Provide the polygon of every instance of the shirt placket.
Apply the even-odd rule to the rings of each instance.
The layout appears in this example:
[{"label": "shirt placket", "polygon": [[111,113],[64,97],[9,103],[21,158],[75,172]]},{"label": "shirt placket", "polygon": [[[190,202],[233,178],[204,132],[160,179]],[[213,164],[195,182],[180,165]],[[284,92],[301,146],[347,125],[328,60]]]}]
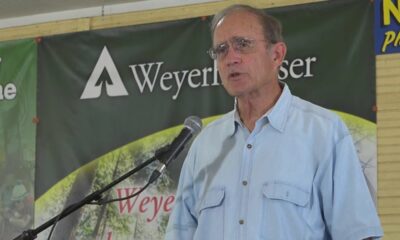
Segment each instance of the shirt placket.
[{"label": "shirt placket", "polygon": [[240,196],[241,198],[239,220],[238,218],[239,232],[240,232],[239,237],[240,240],[246,240],[246,234],[248,222],[249,195],[251,184],[250,179],[251,171],[253,160],[254,153],[255,137],[257,130],[258,132],[257,126],[250,135],[248,135],[247,139],[243,148],[243,156],[240,180]]},{"label": "shirt placket", "polygon": [[243,150],[243,154],[242,169],[240,179],[240,212],[238,222],[240,235],[239,233],[239,240],[247,240],[247,234],[246,232],[248,228],[247,226],[249,222],[248,210],[250,206],[249,205],[249,196],[251,184],[250,178],[253,164],[255,156],[255,152],[256,136],[262,129],[268,121],[267,119],[261,119],[255,123],[257,124],[251,133],[247,133],[247,138]]}]

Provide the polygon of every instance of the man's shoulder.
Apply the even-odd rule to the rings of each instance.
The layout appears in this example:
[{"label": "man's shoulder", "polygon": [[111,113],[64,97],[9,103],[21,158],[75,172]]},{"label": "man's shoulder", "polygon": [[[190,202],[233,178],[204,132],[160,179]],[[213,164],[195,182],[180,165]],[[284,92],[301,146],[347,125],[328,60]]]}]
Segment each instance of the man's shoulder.
[{"label": "man's shoulder", "polygon": [[334,111],[315,104],[311,102],[305,100],[298,97],[293,97],[291,108],[288,119],[289,123],[286,125],[293,129],[301,131],[305,129],[311,133],[307,136],[311,137],[315,136],[322,137],[328,139],[330,135],[333,137],[332,140],[336,141],[350,134],[348,129],[346,125],[339,115]]},{"label": "man's shoulder", "polygon": [[234,119],[234,110],[231,111],[226,113],[222,115],[213,121],[209,123],[206,127],[207,128],[218,128],[227,124],[233,123]]},{"label": "man's shoulder", "polygon": [[234,111],[230,111],[230,112],[224,114],[218,117],[214,120],[206,125],[200,133],[199,136],[200,137],[219,134],[230,132],[234,126]]},{"label": "man's shoulder", "polygon": [[331,110],[328,109],[296,96],[293,96],[292,106],[294,110],[299,111],[300,113],[305,115],[311,118],[319,118],[324,119],[330,122],[336,122],[340,119],[338,115]]},{"label": "man's shoulder", "polygon": [[217,119],[214,120],[206,125],[194,140],[191,149],[198,149],[202,150],[204,146],[209,145],[213,145],[218,144],[223,141],[223,137],[224,138],[232,133],[234,129],[233,113],[229,112],[221,116],[217,116]]}]

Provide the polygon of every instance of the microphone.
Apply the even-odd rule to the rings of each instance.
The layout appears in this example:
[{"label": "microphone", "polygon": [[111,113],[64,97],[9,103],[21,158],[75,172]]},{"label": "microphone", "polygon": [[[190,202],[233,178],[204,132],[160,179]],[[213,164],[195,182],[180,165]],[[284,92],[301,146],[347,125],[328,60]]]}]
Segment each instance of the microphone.
[{"label": "microphone", "polygon": [[185,146],[193,136],[200,132],[202,127],[202,123],[200,118],[196,116],[191,116],[186,118],[184,122],[184,127],[176,138],[175,138],[165,151],[164,149],[161,154],[157,158],[161,164],[156,170],[154,170],[149,180],[149,183],[153,182],[164,171],[172,160],[176,159]]}]

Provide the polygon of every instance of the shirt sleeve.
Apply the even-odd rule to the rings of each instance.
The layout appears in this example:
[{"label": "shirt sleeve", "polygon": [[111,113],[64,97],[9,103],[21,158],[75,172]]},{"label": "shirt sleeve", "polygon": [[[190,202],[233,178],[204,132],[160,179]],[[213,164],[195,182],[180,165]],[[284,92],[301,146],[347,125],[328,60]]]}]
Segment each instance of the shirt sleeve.
[{"label": "shirt sleeve", "polygon": [[184,162],[181,172],[177,192],[175,198],[175,202],[172,213],[170,215],[168,225],[166,231],[165,240],[189,240],[193,239],[194,234],[197,227],[197,220],[194,213],[195,205],[195,201],[193,185],[193,177],[192,168],[191,164],[194,157],[192,153],[194,145],[189,152],[187,157]]},{"label": "shirt sleeve", "polygon": [[324,180],[321,186],[321,191],[324,199],[323,212],[328,230],[333,240],[359,240],[368,238],[379,239],[383,234],[377,212],[366,182],[353,142],[351,135],[347,132],[347,128],[343,126],[346,134],[337,141],[330,157],[328,165],[324,174]]}]

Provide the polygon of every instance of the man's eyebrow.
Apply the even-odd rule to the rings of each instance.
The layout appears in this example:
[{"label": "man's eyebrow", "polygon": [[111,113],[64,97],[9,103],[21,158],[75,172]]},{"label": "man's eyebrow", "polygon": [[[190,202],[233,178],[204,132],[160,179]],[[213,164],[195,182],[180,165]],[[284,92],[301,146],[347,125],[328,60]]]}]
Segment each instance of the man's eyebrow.
[{"label": "man's eyebrow", "polygon": [[250,39],[250,38],[243,36],[241,36],[235,35],[231,37],[227,40],[219,42],[212,46],[218,46],[222,44],[226,43],[231,40],[234,39]]}]

